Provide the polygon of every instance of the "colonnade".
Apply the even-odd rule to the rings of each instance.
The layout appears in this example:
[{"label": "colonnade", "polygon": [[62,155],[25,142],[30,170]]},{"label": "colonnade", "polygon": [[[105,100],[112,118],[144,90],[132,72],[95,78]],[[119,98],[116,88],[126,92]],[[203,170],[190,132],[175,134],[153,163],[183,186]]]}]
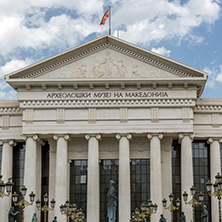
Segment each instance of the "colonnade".
[{"label": "colonnade", "polygon": [[[160,214],[168,212],[163,211],[162,204],[163,195],[167,195],[172,192],[172,182],[171,155],[172,139],[167,139],[164,147],[161,147],[161,141],[163,138],[163,134],[148,134],[147,137],[150,142],[150,190],[152,202],[158,204],[158,209],[157,213],[152,215],[152,221],[158,221]],[[53,219],[53,214],[57,216],[58,221],[65,221],[65,216],[60,213],[59,206],[67,200],[69,195],[69,174],[68,151],[68,143],[70,139],[70,135],[54,135],[52,140],[49,141],[50,145],[50,155],[49,184],[50,188],[49,193],[49,198],[55,198],[56,202],[55,212],[49,214],[49,221]],[[99,172],[99,141],[102,139],[100,134],[89,134],[84,136],[88,143],[88,155],[87,210],[87,222],[100,222],[100,199],[99,195],[100,191]],[[119,140],[119,194],[118,192],[119,221],[124,222],[129,222],[131,213],[130,184],[130,141],[133,136],[129,133],[124,134],[117,134],[115,138]],[[38,183],[42,175],[38,175],[39,169],[39,158],[38,147],[43,141],[36,135],[27,135],[26,140],[25,169],[24,178],[24,184],[28,189],[27,193],[33,191],[38,195],[37,198],[41,197],[41,187]],[[190,188],[193,183],[192,144],[193,137],[192,134],[179,134],[179,141],[181,144],[181,193],[185,190],[188,194]],[[1,173],[5,181],[12,176],[13,147],[17,144],[12,140],[0,142],[2,146],[2,169]],[[211,181],[214,181],[214,177],[221,167],[220,162],[220,140],[215,138],[210,138],[208,141],[210,144]],[[11,198],[4,198],[0,201],[1,209],[1,217],[7,222],[7,215],[11,205]],[[37,212],[35,204],[33,206],[29,206],[25,212],[25,222],[31,221],[33,213]],[[185,213],[188,222],[192,219],[192,207],[185,205],[182,200],[182,209]],[[212,199],[212,221],[217,221],[217,203]],[[167,155],[161,156],[162,152],[167,152]]]}]

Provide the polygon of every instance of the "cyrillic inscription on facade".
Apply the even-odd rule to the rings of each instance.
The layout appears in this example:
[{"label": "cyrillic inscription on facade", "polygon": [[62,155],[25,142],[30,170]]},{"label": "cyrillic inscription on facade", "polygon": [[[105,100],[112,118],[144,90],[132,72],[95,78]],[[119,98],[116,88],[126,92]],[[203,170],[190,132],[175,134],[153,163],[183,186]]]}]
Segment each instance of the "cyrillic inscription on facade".
[{"label": "cyrillic inscription on facade", "polygon": [[124,98],[128,99],[133,98],[164,98],[169,97],[168,94],[168,92],[162,91],[156,91],[158,92],[150,91],[131,91],[127,92],[117,91],[114,91],[110,92],[62,92],[56,93],[58,92],[49,93],[47,94],[47,98],[50,99],[94,99],[113,98]]}]

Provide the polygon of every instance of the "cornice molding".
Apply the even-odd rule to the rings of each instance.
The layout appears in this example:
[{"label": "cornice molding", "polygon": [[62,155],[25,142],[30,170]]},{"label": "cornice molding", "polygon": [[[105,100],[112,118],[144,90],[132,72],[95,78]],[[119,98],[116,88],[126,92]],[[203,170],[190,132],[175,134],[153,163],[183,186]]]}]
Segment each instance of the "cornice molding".
[{"label": "cornice molding", "polygon": [[147,50],[119,39],[112,36],[105,35],[86,43],[44,60],[32,65],[28,67],[5,76],[6,80],[13,79],[24,79],[35,78],[49,72],[79,60],[85,57],[105,49],[111,49],[125,55],[148,64],[152,66],[163,70],[181,77],[195,77],[202,78],[206,79],[207,74],[203,72],[187,66]]},{"label": "cornice molding", "polygon": [[88,100],[84,99],[74,100],[49,100],[27,101],[20,101],[21,103],[20,107],[24,109],[25,108],[29,108],[60,107],[74,108],[83,107],[99,107],[103,106],[108,107],[114,107],[112,106],[119,107],[117,106],[132,107],[144,106],[151,107],[162,107],[160,106],[167,107],[173,107],[171,106],[180,107],[194,107],[195,105],[195,99],[164,99],[166,98],[160,99],[127,99],[121,98],[123,99],[92,99]]},{"label": "cornice molding", "polygon": [[207,112],[211,113],[213,111],[222,112],[222,105],[197,105],[194,110],[194,112]]},{"label": "cornice molding", "polygon": [[22,112],[22,110],[18,107],[1,107],[0,110],[0,115],[10,115],[21,114]]}]

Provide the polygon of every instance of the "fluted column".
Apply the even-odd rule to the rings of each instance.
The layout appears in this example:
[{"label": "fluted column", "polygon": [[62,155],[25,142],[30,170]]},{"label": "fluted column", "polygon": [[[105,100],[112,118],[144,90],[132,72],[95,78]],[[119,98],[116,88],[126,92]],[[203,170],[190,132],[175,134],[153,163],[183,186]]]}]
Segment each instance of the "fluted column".
[{"label": "fluted column", "polygon": [[[214,183],[215,181],[215,177],[217,174],[217,173],[221,174],[221,166],[220,149],[220,142],[222,142],[221,140],[217,139],[209,138],[207,142],[210,144],[210,168],[211,182]],[[219,219],[218,214],[219,216],[218,202],[217,198],[213,197],[211,199],[211,203],[212,221],[218,221]]]},{"label": "fluted column", "polygon": [[[1,174],[3,177],[4,182],[5,184],[8,180],[8,178],[12,178],[13,169],[12,171],[13,163],[13,146],[17,145],[15,144],[17,143],[12,140],[8,141],[1,141],[0,143],[2,146],[2,159],[1,170]],[[10,197],[6,197],[0,200],[0,210],[1,220],[3,221],[7,221],[8,219],[8,212],[11,206],[11,195]]]},{"label": "fluted column", "polygon": [[55,213],[56,216],[58,221],[65,221],[65,215],[60,214],[60,210],[59,206],[65,203],[69,196],[68,193],[68,184],[67,186],[68,180],[68,142],[70,138],[69,135],[54,135],[53,138],[57,141],[56,156],[56,170],[55,189],[55,198],[56,202]]},{"label": "fluted column", "polygon": [[97,134],[98,135],[86,135],[85,137],[88,141],[88,165],[87,186],[87,221],[94,222],[99,222],[100,220],[100,193],[99,172],[99,140],[101,139],[101,135]]},{"label": "fluted column", "polygon": [[161,139],[163,138],[163,134],[148,134],[148,136],[147,136],[150,141],[150,188],[151,198],[152,202],[157,204],[158,205],[158,209],[156,213],[151,215],[151,220],[154,222],[159,221],[160,214],[162,214],[162,185],[161,180],[162,182],[161,163]]},{"label": "fluted column", "polygon": [[[32,190],[35,194],[36,193],[37,183],[37,143],[38,139],[39,139],[37,135],[27,135],[26,138],[26,143],[25,160],[24,179],[24,185],[25,185],[27,189],[27,193],[25,199],[29,201],[30,201],[29,196]],[[25,222],[28,222],[32,220],[33,213],[36,212],[36,204],[33,204],[33,205],[26,207],[24,213],[24,218]]]},{"label": "fluted column", "polygon": [[119,221],[128,221],[130,220],[131,212],[131,200],[130,179],[130,143],[129,141],[131,140],[132,136],[131,134],[117,134],[116,137],[119,141],[119,198],[119,204],[118,202],[119,208]]},{"label": "fluted column", "polygon": [[[193,166],[192,151],[192,147],[193,135],[191,134],[179,134],[179,141],[181,144],[181,193],[182,195],[185,190],[188,194],[188,200],[192,199],[191,198],[190,189],[193,184]],[[188,221],[190,221],[193,219],[192,212],[192,208],[190,205],[186,205],[184,201],[183,200],[183,196],[181,196],[182,210],[185,213],[187,222]]]}]

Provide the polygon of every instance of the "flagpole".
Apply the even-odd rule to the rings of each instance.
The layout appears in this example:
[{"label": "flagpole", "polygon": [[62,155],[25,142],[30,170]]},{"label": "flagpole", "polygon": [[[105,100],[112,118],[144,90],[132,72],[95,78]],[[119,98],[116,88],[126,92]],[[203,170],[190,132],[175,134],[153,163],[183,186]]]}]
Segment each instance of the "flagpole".
[{"label": "flagpole", "polygon": [[111,35],[111,7],[109,5],[109,35]]}]

